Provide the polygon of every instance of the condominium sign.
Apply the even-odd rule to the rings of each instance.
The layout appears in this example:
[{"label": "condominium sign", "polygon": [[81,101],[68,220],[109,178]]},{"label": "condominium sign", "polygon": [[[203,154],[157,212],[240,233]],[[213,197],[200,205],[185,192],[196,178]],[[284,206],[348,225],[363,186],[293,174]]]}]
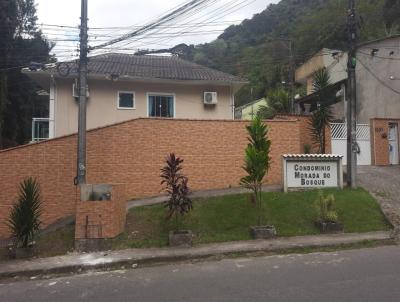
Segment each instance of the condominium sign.
[{"label": "condominium sign", "polygon": [[284,155],[283,158],[284,182],[284,188],[286,193],[289,189],[316,188],[327,188],[334,187],[343,188],[342,156],[334,155]]}]

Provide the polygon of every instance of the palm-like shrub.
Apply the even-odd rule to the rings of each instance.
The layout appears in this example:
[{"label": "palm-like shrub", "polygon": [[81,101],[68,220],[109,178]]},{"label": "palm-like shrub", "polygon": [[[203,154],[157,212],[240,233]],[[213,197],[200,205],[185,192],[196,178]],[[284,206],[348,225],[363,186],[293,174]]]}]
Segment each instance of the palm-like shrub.
[{"label": "palm-like shrub", "polygon": [[245,164],[242,168],[246,171],[247,175],[241,179],[240,184],[246,188],[251,190],[253,194],[253,198],[259,208],[258,214],[258,224],[261,224],[262,193],[262,182],[269,169],[271,159],[269,155],[271,142],[268,138],[268,127],[264,124],[259,116],[254,119],[250,125],[246,127],[249,135],[248,139],[249,143],[245,150]]},{"label": "palm-like shrub", "polygon": [[33,178],[30,177],[25,179],[20,185],[18,198],[16,203],[13,205],[8,222],[14,241],[14,246],[17,247],[27,248],[34,238],[40,227],[41,223],[40,219],[41,213],[41,203],[42,205],[40,190],[38,182]]},{"label": "palm-like shrub", "polygon": [[331,105],[335,103],[337,99],[335,91],[330,83],[330,79],[329,72],[325,69],[319,69],[314,76],[313,89],[313,93],[315,93],[317,97],[317,109],[312,113],[310,123],[311,132],[314,143],[318,146],[318,153],[322,154],[326,152],[326,129],[330,127],[330,123],[333,117],[331,110]]},{"label": "palm-like shrub", "polygon": [[337,212],[335,208],[335,199],[333,194],[330,194],[326,196],[325,197],[322,191],[320,191],[316,203],[317,216],[317,220],[318,222],[329,223],[334,223],[338,222],[338,216]]},{"label": "palm-like shrub", "polygon": [[171,219],[171,217],[175,216],[176,226],[178,225],[178,216],[181,215],[181,216],[189,212],[192,208],[192,201],[189,196],[190,191],[188,185],[188,178],[181,173],[183,159],[176,157],[174,153],[171,153],[166,159],[165,166],[161,170],[161,177],[162,179],[161,184],[164,185],[164,190],[168,195],[169,199],[165,203],[165,205],[168,210],[167,219]]}]

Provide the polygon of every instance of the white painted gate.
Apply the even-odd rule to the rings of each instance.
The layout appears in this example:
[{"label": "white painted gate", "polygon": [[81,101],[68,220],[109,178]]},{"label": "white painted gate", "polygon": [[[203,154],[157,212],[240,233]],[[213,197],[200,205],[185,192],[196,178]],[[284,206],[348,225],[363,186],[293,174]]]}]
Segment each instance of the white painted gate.
[{"label": "white painted gate", "polygon": [[[360,151],[357,157],[357,165],[371,165],[371,153],[370,130],[370,126],[367,124],[357,124],[357,142],[359,146]],[[331,123],[332,143],[332,154],[338,154],[343,156],[343,164],[347,164],[347,125],[344,123]]]}]

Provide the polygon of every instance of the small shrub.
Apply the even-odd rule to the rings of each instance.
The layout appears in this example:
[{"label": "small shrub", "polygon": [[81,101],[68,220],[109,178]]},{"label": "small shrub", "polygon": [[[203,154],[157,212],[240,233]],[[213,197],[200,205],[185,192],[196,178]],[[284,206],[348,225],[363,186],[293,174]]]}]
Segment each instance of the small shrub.
[{"label": "small shrub", "polygon": [[262,183],[264,178],[267,174],[270,167],[271,158],[269,157],[271,142],[268,138],[268,127],[263,122],[259,116],[257,116],[250,125],[246,127],[249,137],[248,136],[249,143],[245,150],[245,163],[243,168],[247,175],[240,180],[240,184],[246,188],[251,190],[253,194],[251,199],[259,207],[258,216],[258,225],[261,225],[262,209]]},{"label": "small shrub", "polygon": [[17,202],[13,205],[8,222],[14,241],[14,247],[16,248],[20,247],[27,248],[34,238],[40,227],[41,223],[40,219],[41,213],[41,203],[42,205],[40,190],[38,182],[33,178],[30,177],[25,179],[20,185],[19,193]]},{"label": "small shrub", "polygon": [[329,222],[334,223],[338,222],[338,216],[337,212],[335,208],[335,199],[333,194],[330,194],[326,196],[325,197],[322,191],[320,191],[316,202],[317,216],[317,221],[320,222]]},{"label": "small shrub", "polygon": [[175,216],[176,224],[176,228],[178,224],[178,216],[186,214],[193,208],[192,201],[189,197],[190,191],[188,185],[188,178],[181,173],[183,159],[176,157],[174,153],[171,153],[166,159],[166,164],[161,170],[161,177],[162,179],[161,184],[164,185],[164,191],[168,194],[169,198],[165,203],[165,207],[169,210],[168,211],[166,219],[171,219],[171,217]]},{"label": "small shrub", "polygon": [[304,144],[303,148],[304,150],[304,154],[311,154],[311,145],[308,144]]}]

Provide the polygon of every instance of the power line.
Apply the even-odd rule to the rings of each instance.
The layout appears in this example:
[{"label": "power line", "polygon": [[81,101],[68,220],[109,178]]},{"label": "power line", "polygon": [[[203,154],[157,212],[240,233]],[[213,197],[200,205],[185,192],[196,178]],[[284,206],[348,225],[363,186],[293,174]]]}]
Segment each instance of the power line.
[{"label": "power line", "polygon": [[[194,26],[190,23],[196,20],[198,20],[202,18],[207,17],[207,19],[206,20],[202,20],[201,23],[205,23],[205,21],[210,22],[214,22],[213,20],[218,19],[216,18],[221,18],[233,12],[232,9],[235,11],[246,6],[257,0],[250,1],[252,2],[246,4],[247,0],[243,1],[239,3],[234,3],[242,0],[234,0],[218,8],[213,10],[213,14],[211,15],[215,18],[214,19],[210,18],[209,14],[207,15],[200,16],[196,18],[185,23],[185,24],[189,24],[191,25],[187,27],[182,30],[193,28]],[[129,45],[134,42],[145,39],[147,38],[152,39],[152,34],[155,34],[153,33],[145,33],[147,34],[143,37],[138,38],[132,41],[132,40],[129,41],[122,46],[125,46]],[[160,42],[168,40],[168,38],[162,38],[152,42],[142,42],[142,44],[135,47],[140,47],[141,45],[156,44],[160,44]],[[193,11],[190,15],[185,17],[185,19],[186,19],[197,13],[197,11]],[[223,15],[218,15],[218,14],[222,9],[222,13],[226,12],[228,12]],[[211,5],[218,1],[214,1],[207,5]],[[241,6],[235,9],[237,6],[239,5],[243,5]],[[236,4],[233,6],[229,6],[233,4]],[[156,33],[161,31],[159,29]],[[179,31],[176,35],[177,37],[178,35]]]},{"label": "power line", "polygon": [[152,29],[157,28],[157,26],[167,23],[188,12],[189,12],[195,8],[205,4],[211,0],[193,0],[188,3],[182,6],[167,14],[159,19],[132,32],[111,40],[105,43],[95,46],[91,47],[92,51],[99,48],[109,46],[121,42],[130,38],[146,32]]},{"label": "power line", "polygon": [[[252,0],[251,3],[246,4],[247,3],[244,2],[250,1],[248,0],[234,0],[218,8],[213,10],[213,12],[210,17],[210,15],[202,15],[198,17],[193,20],[186,22],[186,25],[190,24],[191,21],[200,20],[199,22],[212,22],[218,18],[222,18],[227,15],[233,12],[232,9],[233,9],[239,5],[245,3],[245,5],[242,6],[233,11],[235,11],[245,6],[250,4],[257,0]],[[152,42],[150,43],[158,43],[166,41],[169,38],[162,38]],[[182,31],[187,30],[189,30],[195,26],[189,25],[182,29]],[[137,41],[141,39],[139,38],[135,39],[137,40],[129,41],[129,42],[125,44],[125,46]],[[139,45],[137,46],[139,47],[148,44],[148,42],[145,42]],[[196,12],[193,12],[189,17],[193,16]],[[148,33],[147,36],[150,36],[149,38],[152,39],[152,37]],[[216,3],[216,1],[214,1],[210,4],[212,4]],[[240,4],[236,2],[241,1]],[[206,17],[205,21],[204,17]],[[220,14],[223,13],[223,15]]]},{"label": "power line", "polygon": [[[133,40],[128,39],[128,42],[125,43],[119,46],[120,47],[125,47],[133,43],[133,42],[141,39],[142,40],[146,39],[150,34],[150,32],[153,34],[158,33],[165,31],[160,28],[160,26],[156,27],[158,28],[153,28],[157,30],[155,31],[150,31],[144,33],[144,35],[137,35],[137,37],[141,36],[141,38],[136,38],[138,39],[131,41]],[[185,20],[189,18],[193,15],[200,11],[204,5],[194,9],[190,12],[189,13],[182,16],[180,16],[176,19],[180,19]],[[208,8],[212,5],[219,0],[213,0],[208,2],[207,1]],[[156,43],[148,42],[147,40],[146,45],[150,44],[154,44]],[[158,45],[162,45],[160,44],[155,44]]]}]

